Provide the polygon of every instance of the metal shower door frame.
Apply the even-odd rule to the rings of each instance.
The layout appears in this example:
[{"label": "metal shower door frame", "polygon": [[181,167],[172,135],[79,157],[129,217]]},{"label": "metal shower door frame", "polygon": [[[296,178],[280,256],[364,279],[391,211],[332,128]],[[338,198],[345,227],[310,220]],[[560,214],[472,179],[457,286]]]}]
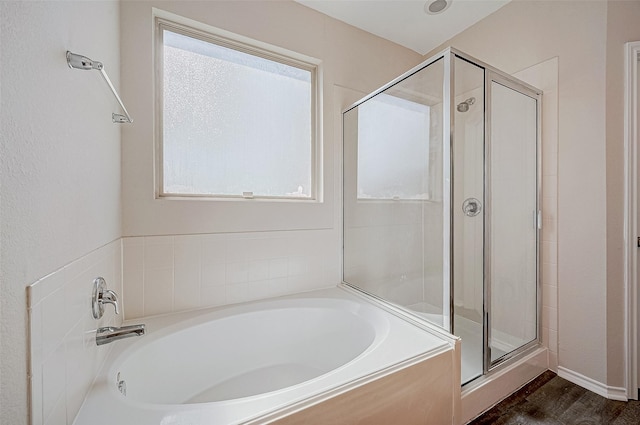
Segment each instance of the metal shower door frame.
[{"label": "metal shower door frame", "polygon": [[[455,82],[454,73],[456,57],[464,60],[483,69],[485,74],[484,91],[484,152],[483,257],[483,375],[470,381],[471,382],[483,377],[502,364],[540,345],[542,332],[541,257],[540,253],[542,168],[541,159],[541,101],[542,91],[520,80],[454,48],[448,48],[438,56],[444,56],[445,62],[444,103],[444,124],[442,129],[449,130],[443,141],[449,154],[445,161],[445,166],[449,167],[448,173],[443,173],[450,181],[448,186],[442,189],[450,195],[449,228],[450,243],[449,254],[450,332],[455,334],[454,321],[455,311],[453,274],[455,261],[453,243],[454,238],[453,219],[453,196],[455,159],[453,154],[455,108]],[[491,228],[491,176],[490,172],[491,136],[491,85],[492,81],[536,100],[536,210],[537,214],[536,245],[536,338],[492,362],[490,345],[491,329],[491,241],[489,237]]]},{"label": "metal shower door frame", "polygon": [[[540,239],[542,222],[541,217],[542,159],[541,148],[541,91],[498,70],[485,68],[485,113],[484,188],[485,196],[484,205],[485,209],[484,220],[484,277],[483,330],[484,347],[483,374],[485,375],[503,363],[539,345],[541,341],[542,312]],[[492,136],[491,132],[492,114],[491,108],[492,92],[492,83],[496,83],[530,98],[536,100],[536,205],[535,209],[536,247],[536,262],[535,266],[536,278],[536,337],[531,341],[525,344],[493,361],[491,359],[491,281],[491,216],[491,154]]]}]

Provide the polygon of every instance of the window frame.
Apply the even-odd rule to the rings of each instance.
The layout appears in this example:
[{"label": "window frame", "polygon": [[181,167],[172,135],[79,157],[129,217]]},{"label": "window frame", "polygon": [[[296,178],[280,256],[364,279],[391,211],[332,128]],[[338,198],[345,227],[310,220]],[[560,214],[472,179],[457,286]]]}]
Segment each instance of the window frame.
[{"label": "window frame", "polygon": [[[154,123],[155,145],[155,170],[154,175],[155,185],[155,199],[176,200],[242,201],[311,202],[322,202],[322,172],[321,125],[320,114],[322,109],[321,100],[321,62],[313,58],[207,25],[185,19],[189,23],[185,23],[155,15],[154,20],[154,56],[153,61],[155,81]],[[268,60],[299,68],[310,72],[311,82],[310,116],[311,121],[310,142],[310,170],[311,184],[309,197],[289,196],[275,196],[255,195],[249,192],[237,195],[227,194],[190,194],[168,193],[164,191],[164,115],[164,34],[165,30]]]},{"label": "window frame", "polygon": [[[356,197],[357,203],[375,203],[373,202],[384,203],[409,202],[407,203],[433,201],[433,195],[429,191],[425,197],[416,197],[410,198],[397,195],[392,197],[377,197],[373,196],[367,197],[360,197],[358,190],[362,179],[360,177],[360,166],[358,166],[356,173],[356,186],[357,190]],[[429,120],[431,120],[431,112],[432,105],[416,102],[411,99],[386,93],[387,89],[382,92],[377,94],[371,98],[355,107],[358,109],[358,126],[360,121],[360,107],[378,98],[378,101],[386,96],[401,99],[404,101],[414,103],[428,108],[429,114]],[[431,166],[431,162],[427,160],[426,168],[427,174],[427,179],[430,180]],[[430,158],[432,150],[430,138],[427,145],[428,154],[426,158]],[[358,156],[360,152],[360,135],[358,131]],[[381,102],[385,102],[383,99]]]}]

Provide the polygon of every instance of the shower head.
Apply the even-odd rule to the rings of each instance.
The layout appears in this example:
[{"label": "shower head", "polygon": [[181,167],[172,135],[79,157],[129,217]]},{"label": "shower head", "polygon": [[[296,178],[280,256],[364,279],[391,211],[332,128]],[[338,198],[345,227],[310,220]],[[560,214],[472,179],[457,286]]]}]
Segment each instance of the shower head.
[{"label": "shower head", "polygon": [[67,62],[69,67],[74,69],[89,70],[95,69],[96,70],[103,70],[103,64],[98,61],[94,61],[84,56],[80,55],[67,51],[66,54]]},{"label": "shower head", "polygon": [[470,106],[474,104],[476,100],[475,97],[472,97],[457,105],[457,111],[460,112],[466,112],[468,111]]}]

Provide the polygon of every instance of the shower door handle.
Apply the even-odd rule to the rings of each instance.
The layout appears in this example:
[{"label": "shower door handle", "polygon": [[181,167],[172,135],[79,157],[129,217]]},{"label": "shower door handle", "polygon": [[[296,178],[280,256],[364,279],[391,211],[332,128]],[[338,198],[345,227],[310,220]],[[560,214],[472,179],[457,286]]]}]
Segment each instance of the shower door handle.
[{"label": "shower door handle", "polygon": [[470,217],[474,217],[480,213],[482,209],[482,205],[478,199],[474,198],[467,198],[463,203],[462,210],[464,214]]}]

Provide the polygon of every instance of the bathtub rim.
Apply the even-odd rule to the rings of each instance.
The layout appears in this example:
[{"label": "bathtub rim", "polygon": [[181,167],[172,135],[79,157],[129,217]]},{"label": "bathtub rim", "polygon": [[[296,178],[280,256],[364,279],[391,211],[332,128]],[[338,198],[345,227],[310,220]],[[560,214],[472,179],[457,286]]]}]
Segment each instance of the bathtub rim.
[{"label": "bathtub rim", "polygon": [[[326,377],[342,370],[377,348],[387,336],[391,327],[389,320],[378,312],[374,306],[359,303],[355,300],[324,296],[315,297],[281,297],[246,303],[230,305],[223,308],[210,308],[197,310],[198,314],[190,314],[193,312],[182,312],[143,318],[139,321],[151,320],[151,326],[147,325],[147,330],[149,334],[144,336],[145,340],[130,344],[114,353],[110,357],[111,362],[106,367],[107,384],[118,375],[127,359],[147,345],[185,330],[217,320],[224,320],[239,316],[244,316],[276,309],[282,309],[287,310],[325,308],[334,308],[338,310],[344,306],[354,306],[348,312],[357,316],[359,320],[369,324],[374,335],[370,343],[354,357],[336,367],[310,379],[289,386],[258,394],[223,400],[198,403],[157,403],[126,397],[121,400],[124,404],[151,409],[170,408],[174,410],[191,410],[197,404],[217,405],[243,403],[258,398],[296,390],[302,386]],[[122,397],[115,385],[108,385],[107,390],[113,397]],[[169,325],[155,323],[156,319],[169,319],[173,319]],[[356,311],[364,308],[367,317],[363,318]],[[302,306],[294,304],[301,299],[306,303]],[[368,321],[373,319],[374,323]]]},{"label": "bathtub rim", "polygon": [[[446,342],[446,344],[430,350],[417,356],[398,362],[385,368],[360,377],[328,390],[311,396],[264,414],[247,419],[242,425],[261,425],[271,423],[338,396],[404,369],[411,367],[438,355],[451,351],[454,358],[454,372],[458,375],[453,377],[454,382],[460,382],[460,367],[455,367],[455,363],[460,364],[461,348],[461,338],[449,333],[443,329],[425,319],[418,318],[403,309],[369,294],[342,281],[335,288],[343,291],[356,297],[365,303],[376,307],[396,317],[410,325],[414,326]],[[454,417],[460,418],[461,400],[460,396],[461,386],[454,386],[456,393],[453,398]]]},{"label": "bathtub rim", "polygon": [[364,300],[412,325],[430,333],[435,336],[444,340],[453,345],[461,342],[461,338],[448,332],[442,328],[420,317],[416,314],[392,303],[360,289],[355,286],[345,282],[341,282],[337,287]]}]

